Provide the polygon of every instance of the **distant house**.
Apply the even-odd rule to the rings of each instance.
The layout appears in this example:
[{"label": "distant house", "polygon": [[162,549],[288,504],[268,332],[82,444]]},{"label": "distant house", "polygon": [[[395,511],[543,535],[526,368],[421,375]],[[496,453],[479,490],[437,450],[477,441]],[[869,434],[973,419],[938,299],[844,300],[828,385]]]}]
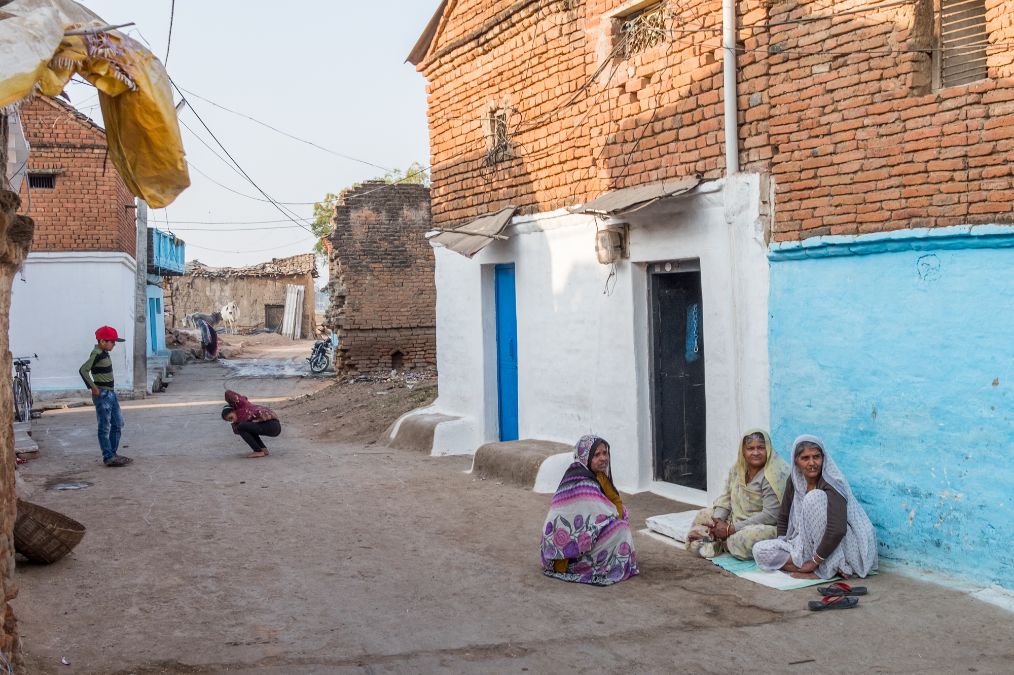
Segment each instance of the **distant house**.
[{"label": "distant house", "polygon": [[306,339],[314,335],[316,263],[315,254],[307,253],[244,267],[209,267],[196,260],[188,262],[183,276],[167,280],[165,289],[168,294],[169,312],[173,325],[182,326],[186,315],[194,312],[211,313],[234,301],[238,307],[240,316],[236,327],[245,330],[264,328],[277,331],[281,328],[288,287],[295,286],[303,289],[300,335]]},{"label": "distant house", "polygon": [[13,286],[10,335],[12,352],[17,356],[39,354],[32,366],[33,391],[42,395],[54,395],[84,388],[77,371],[94,342],[94,330],[103,325],[112,325],[127,342],[112,353],[117,388],[133,389],[133,348],[136,286],[135,271],[136,231],[135,200],[107,156],[107,143],[103,129],[68,105],[52,98],[40,97],[21,107],[21,119],[32,150],[28,167],[28,175],[21,188],[22,209],[36,221],[35,236],[31,252]]},{"label": "distant house", "polygon": [[376,181],[369,181],[343,193],[332,220],[334,229],[329,241],[330,285],[331,304],[326,315],[326,325],[336,332],[339,340],[336,367],[343,370],[368,371],[423,367],[436,364],[434,253],[424,235],[431,227],[429,187],[415,184],[392,184]]}]

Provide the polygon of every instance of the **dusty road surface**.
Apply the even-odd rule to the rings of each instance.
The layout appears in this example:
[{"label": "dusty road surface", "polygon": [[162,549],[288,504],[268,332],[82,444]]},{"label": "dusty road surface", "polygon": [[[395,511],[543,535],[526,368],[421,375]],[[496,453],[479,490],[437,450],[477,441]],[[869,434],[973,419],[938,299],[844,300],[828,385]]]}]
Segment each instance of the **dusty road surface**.
[{"label": "dusty road surface", "polygon": [[[199,365],[184,368],[167,393],[126,408],[125,453],[136,458],[134,466],[115,470],[100,466],[91,409],[45,414],[36,428],[43,455],[24,469],[36,501],[71,515],[89,526],[87,537],[71,556],[50,567],[19,565],[16,577],[22,591],[16,602],[30,673],[159,673],[608,672],[1008,672],[1014,659],[1014,621],[1009,613],[945,589],[886,573],[865,582],[871,590],[858,609],[814,614],[804,609],[814,590],[777,592],[728,575],[713,565],[638,533],[642,576],[609,588],[591,588],[544,578],[537,567],[537,539],[549,498],[516,488],[471,478],[468,458],[430,458],[418,453],[327,440],[310,425],[326,420],[293,413],[267,459],[244,460],[241,442],[219,418],[219,397],[226,384],[266,402],[311,390],[322,381],[274,377],[234,379],[223,365]],[[667,508],[656,496],[635,496],[628,499],[636,521]],[[85,490],[58,491],[45,486],[68,481],[92,482]]]}]

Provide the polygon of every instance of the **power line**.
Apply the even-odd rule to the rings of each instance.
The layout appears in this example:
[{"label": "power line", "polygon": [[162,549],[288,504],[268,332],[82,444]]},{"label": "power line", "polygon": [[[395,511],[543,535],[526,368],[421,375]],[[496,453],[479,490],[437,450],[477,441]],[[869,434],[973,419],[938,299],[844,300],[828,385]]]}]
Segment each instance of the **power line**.
[{"label": "power line", "polygon": [[175,0],[171,0],[171,6],[166,51],[166,55],[162,66],[167,67],[171,44],[173,26],[174,20]]},{"label": "power line", "polygon": [[288,211],[269,196],[249,175],[238,163],[204,121],[200,115],[188,100],[170,76],[169,78],[170,82],[180,95],[184,102],[190,109],[194,115],[216,143],[250,184],[256,188],[278,211],[308,232],[313,233],[312,229],[304,225],[294,218],[292,213]]},{"label": "power line", "polygon": [[286,137],[308,145],[333,155],[352,161],[376,168],[389,173],[393,172],[394,170],[369,161],[345,154],[320,145],[312,141],[296,136],[255,118],[245,113],[228,108],[196,93],[184,89],[184,91],[196,98],[206,102],[215,107],[244,118],[271,130]]},{"label": "power line", "polygon": [[252,221],[248,220],[226,221],[207,221],[199,220],[195,221],[189,220],[174,220],[175,223],[180,224],[209,225],[256,225],[282,223],[290,223],[288,219],[283,220],[266,220]]},{"label": "power line", "polygon": [[[173,227],[173,230],[179,232],[207,232],[230,233],[261,231],[276,231],[290,229],[299,229],[296,225],[281,225],[273,227],[251,227],[229,228],[176,227]],[[174,221],[177,223],[181,221]]]},{"label": "power line", "polygon": [[259,253],[276,250],[297,244],[304,245],[308,242],[302,239],[285,244],[272,246],[267,248],[250,250],[235,250],[221,249],[202,246],[186,242],[186,246],[208,251],[223,253],[233,253],[237,254],[246,253]]}]

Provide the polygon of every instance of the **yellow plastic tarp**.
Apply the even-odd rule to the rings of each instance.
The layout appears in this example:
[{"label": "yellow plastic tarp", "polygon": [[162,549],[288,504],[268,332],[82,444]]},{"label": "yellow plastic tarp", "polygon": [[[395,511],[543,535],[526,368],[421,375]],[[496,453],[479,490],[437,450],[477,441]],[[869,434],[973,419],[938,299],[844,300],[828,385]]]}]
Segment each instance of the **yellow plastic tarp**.
[{"label": "yellow plastic tarp", "polygon": [[[66,24],[60,29],[60,40],[42,69],[33,71],[34,81],[28,91],[14,102],[36,91],[48,96],[58,96],[75,72],[97,88],[111,159],[130,190],[154,209],[170,205],[190,183],[188,171],[168,76],[163,66],[151,52],[132,39],[115,31],[83,35],[64,35],[67,31],[103,25],[99,18],[87,22]],[[0,105],[4,100],[4,92],[15,93],[24,90],[24,76],[10,73],[5,67],[0,73],[0,93]],[[62,0],[50,0],[64,11],[56,13],[63,18],[83,18],[62,5],[75,5],[84,12],[79,5]],[[35,7],[27,14],[36,15],[55,8]],[[44,5],[46,0],[22,0],[22,4]],[[0,16],[0,29],[11,21]],[[2,32],[0,34],[0,57],[3,53]],[[37,39],[23,33],[22,40]],[[20,3],[5,6],[0,13]]]}]

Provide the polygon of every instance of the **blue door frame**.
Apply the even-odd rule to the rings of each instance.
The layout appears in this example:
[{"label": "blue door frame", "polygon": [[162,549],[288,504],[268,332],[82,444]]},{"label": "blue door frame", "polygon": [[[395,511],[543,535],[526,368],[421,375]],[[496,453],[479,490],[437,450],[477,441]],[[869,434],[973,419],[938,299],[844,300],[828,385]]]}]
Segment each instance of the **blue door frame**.
[{"label": "blue door frame", "polygon": [[496,322],[499,440],[503,441],[518,440],[518,368],[515,269],[513,264],[495,265],[494,275]]}]

